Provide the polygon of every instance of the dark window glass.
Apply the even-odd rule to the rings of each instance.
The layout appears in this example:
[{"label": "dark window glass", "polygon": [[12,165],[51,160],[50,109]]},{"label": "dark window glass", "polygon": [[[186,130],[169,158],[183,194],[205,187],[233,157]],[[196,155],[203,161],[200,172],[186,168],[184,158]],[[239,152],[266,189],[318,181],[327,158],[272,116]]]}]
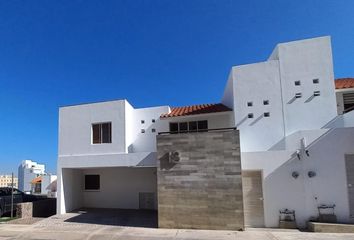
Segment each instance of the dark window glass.
[{"label": "dark window glass", "polygon": [[111,133],[111,123],[109,122],[110,123],[105,123],[93,124],[92,127],[92,143],[95,144],[106,143],[110,143],[112,142]]},{"label": "dark window glass", "polygon": [[251,102],[247,102],[247,106],[251,107],[252,105],[253,107],[253,103]]},{"label": "dark window glass", "polygon": [[179,132],[187,132],[188,130],[188,123],[186,122],[182,122],[180,123],[179,124]]},{"label": "dark window glass", "polygon": [[195,121],[191,122],[189,122],[189,131],[197,131],[197,122]]},{"label": "dark window glass", "polygon": [[85,175],[85,190],[99,190],[100,188],[100,176],[98,175]]},{"label": "dark window glass", "polygon": [[253,113],[249,113],[248,116],[248,118],[253,118]]},{"label": "dark window glass", "polygon": [[93,136],[92,140],[94,144],[101,143],[101,137],[100,128],[100,124],[93,124],[92,127]]},{"label": "dark window glass", "polygon": [[265,112],[264,115],[264,117],[270,117],[270,113],[269,112]]},{"label": "dark window glass", "polygon": [[265,105],[269,105],[269,100],[264,100],[263,103]]},{"label": "dark window glass", "polygon": [[295,81],[295,86],[300,86],[301,85],[301,81]]},{"label": "dark window glass", "polygon": [[208,123],[205,119],[204,121],[198,121],[198,131],[203,130],[207,130],[208,128]]},{"label": "dark window glass", "polygon": [[151,130],[153,133],[156,132],[156,129],[152,128]]},{"label": "dark window glass", "polygon": [[316,84],[320,83],[319,82],[319,79],[313,79],[313,83]]},{"label": "dark window glass", "polygon": [[103,124],[102,125],[102,143],[111,143],[111,123],[105,123]]},{"label": "dark window glass", "polygon": [[178,123],[170,123],[170,132],[178,132]]}]

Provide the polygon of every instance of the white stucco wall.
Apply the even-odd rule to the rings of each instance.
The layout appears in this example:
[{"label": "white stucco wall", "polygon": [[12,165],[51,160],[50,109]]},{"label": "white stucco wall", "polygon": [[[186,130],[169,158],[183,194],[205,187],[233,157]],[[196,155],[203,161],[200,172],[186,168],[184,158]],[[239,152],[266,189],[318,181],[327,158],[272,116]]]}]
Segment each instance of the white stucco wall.
[{"label": "white stucco wall", "polygon": [[[161,114],[166,113],[170,110],[168,106],[162,106],[158,107],[154,107],[135,109],[131,110],[126,121],[127,125],[127,145],[129,152],[156,152],[156,136],[159,132],[166,131],[167,127],[160,119]],[[140,132],[144,129],[144,133]],[[144,123],[141,122],[143,119]],[[154,128],[155,132],[152,131]]]},{"label": "white stucco wall", "polygon": [[[232,106],[231,101],[232,96],[234,101],[235,125],[240,129],[241,151],[245,152],[260,151],[265,151],[269,149],[283,138],[300,130],[307,130],[320,129],[327,123],[337,116],[336,99],[334,85],[331,45],[329,37],[316,38],[278,44],[267,61],[258,63],[233,67],[231,75],[232,82],[228,81],[222,100],[224,104]],[[264,112],[269,112],[271,117],[267,118],[262,116]],[[302,93],[302,98],[295,98],[295,93]],[[313,96],[314,91],[320,91],[320,96]],[[269,100],[270,105],[263,105],[263,100]],[[319,84],[313,84],[313,79],[319,79]],[[253,113],[254,118],[247,118],[248,113]],[[247,102],[253,102],[253,107],[247,106]],[[295,81],[300,81],[300,85],[295,85]],[[229,88],[233,88],[233,95]]]},{"label": "white stucco wall", "polygon": [[[278,49],[281,85],[282,89],[285,125],[286,136],[300,130],[319,129],[337,115],[332,56],[330,37],[316,38],[278,44]],[[301,93],[302,97],[292,101],[296,93]],[[320,96],[313,97],[314,91],[320,91]],[[318,84],[313,84],[313,79],[320,79]],[[295,86],[295,81],[301,81],[301,86]]]},{"label": "white stucco wall", "polygon": [[[59,145],[58,154],[59,156],[74,155],[118,153],[126,152],[125,133],[125,113],[124,109],[125,105],[125,100],[116,100],[118,101],[113,101],[78,105],[59,108]],[[111,122],[112,124],[112,143],[102,144],[92,144],[92,123]]]},{"label": "white stucco wall", "polygon": [[[284,127],[282,106],[280,81],[279,76],[279,64],[277,60],[259,63],[233,67],[232,74],[234,80],[233,89],[235,98],[234,99],[235,126],[240,130],[241,148],[241,152],[260,151],[264,151],[268,149],[284,137]],[[270,105],[264,105],[263,101],[268,100]],[[266,117],[263,116],[265,112],[269,112],[270,116]],[[253,118],[248,118],[249,113],[253,113]],[[249,107],[246,103],[252,102],[253,106]]]},{"label": "white stucco wall", "polygon": [[57,189],[58,193],[57,202],[57,214],[63,214],[79,208],[83,206],[82,204],[83,202],[81,191],[82,181],[82,170],[78,169],[73,169],[59,168],[57,174],[58,174],[57,183]]},{"label": "white stucco wall", "polygon": [[82,171],[82,177],[83,179],[85,174],[100,174],[101,188],[99,191],[85,191],[83,185],[81,191],[82,193],[83,203],[83,207],[105,208],[137,209],[139,209],[139,192],[151,192],[156,194],[157,187],[156,168],[101,168],[97,169],[86,169]]},{"label": "white stucco wall", "polygon": [[[263,170],[263,184],[265,219],[265,223],[267,227],[277,227],[279,218],[279,210],[285,208],[291,209],[296,211],[297,221],[299,227],[305,227],[306,222],[309,218],[318,216],[317,206],[320,204],[336,204],[335,212],[339,222],[350,222],[349,213],[344,154],[352,154],[354,151],[352,144],[354,140],[354,128],[337,128],[325,133],[322,137],[309,147],[309,157],[304,154],[301,155],[301,160],[299,160],[294,151],[274,151],[247,153],[242,153],[242,166],[244,170],[260,169]],[[293,171],[299,172],[300,176],[295,180],[291,175]],[[313,178],[308,177],[308,171],[315,171],[317,175]]]}]

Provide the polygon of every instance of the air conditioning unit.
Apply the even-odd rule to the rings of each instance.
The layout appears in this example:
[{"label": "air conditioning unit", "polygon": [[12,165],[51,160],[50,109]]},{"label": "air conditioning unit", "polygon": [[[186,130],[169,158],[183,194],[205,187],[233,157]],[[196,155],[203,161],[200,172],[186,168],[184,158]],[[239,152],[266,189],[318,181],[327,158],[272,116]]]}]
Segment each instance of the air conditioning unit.
[{"label": "air conditioning unit", "polygon": [[179,163],[180,160],[179,153],[175,151],[173,152],[169,152],[169,163]]}]

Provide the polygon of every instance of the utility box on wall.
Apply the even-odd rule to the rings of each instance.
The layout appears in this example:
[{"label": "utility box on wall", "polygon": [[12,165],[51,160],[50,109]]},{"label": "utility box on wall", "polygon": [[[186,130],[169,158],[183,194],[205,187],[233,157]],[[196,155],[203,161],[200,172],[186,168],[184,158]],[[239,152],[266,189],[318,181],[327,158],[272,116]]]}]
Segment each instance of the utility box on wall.
[{"label": "utility box on wall", "polygon": [[158,194],[158,226],[164,228],[184,228],[203,229],[236,230],[244,229],[243,197],[242,192],[241,163],[240,154],[239,131],[231,129],[215,131],[174,134],[158,135],[157,140],[158,161],[157,172]]}]

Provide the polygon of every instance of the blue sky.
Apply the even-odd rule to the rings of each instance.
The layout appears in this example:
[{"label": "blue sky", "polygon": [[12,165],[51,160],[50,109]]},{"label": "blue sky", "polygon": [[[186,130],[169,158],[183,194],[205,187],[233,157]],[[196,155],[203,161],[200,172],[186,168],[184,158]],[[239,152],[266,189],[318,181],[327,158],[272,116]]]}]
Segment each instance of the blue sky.
[{"label": "blue sky", "polygon": [[29,158],[46,164],[49,171],[56,172],[58,110],[59,106],[87,102],[126,98],[136,107],[167,105],[176,106],[220,101],[230,68],[234,65],[264,61],[277,43],[326,35],[331,35],[332,41],[335,72],[336,77],[354,76],[354,1],[319,0],[315,1],[273,0],[266,1],[208,0],[161,0],[69,1],[0,1],[0,169],[0,173],[17,172],[17,167],[22,159]]}]

